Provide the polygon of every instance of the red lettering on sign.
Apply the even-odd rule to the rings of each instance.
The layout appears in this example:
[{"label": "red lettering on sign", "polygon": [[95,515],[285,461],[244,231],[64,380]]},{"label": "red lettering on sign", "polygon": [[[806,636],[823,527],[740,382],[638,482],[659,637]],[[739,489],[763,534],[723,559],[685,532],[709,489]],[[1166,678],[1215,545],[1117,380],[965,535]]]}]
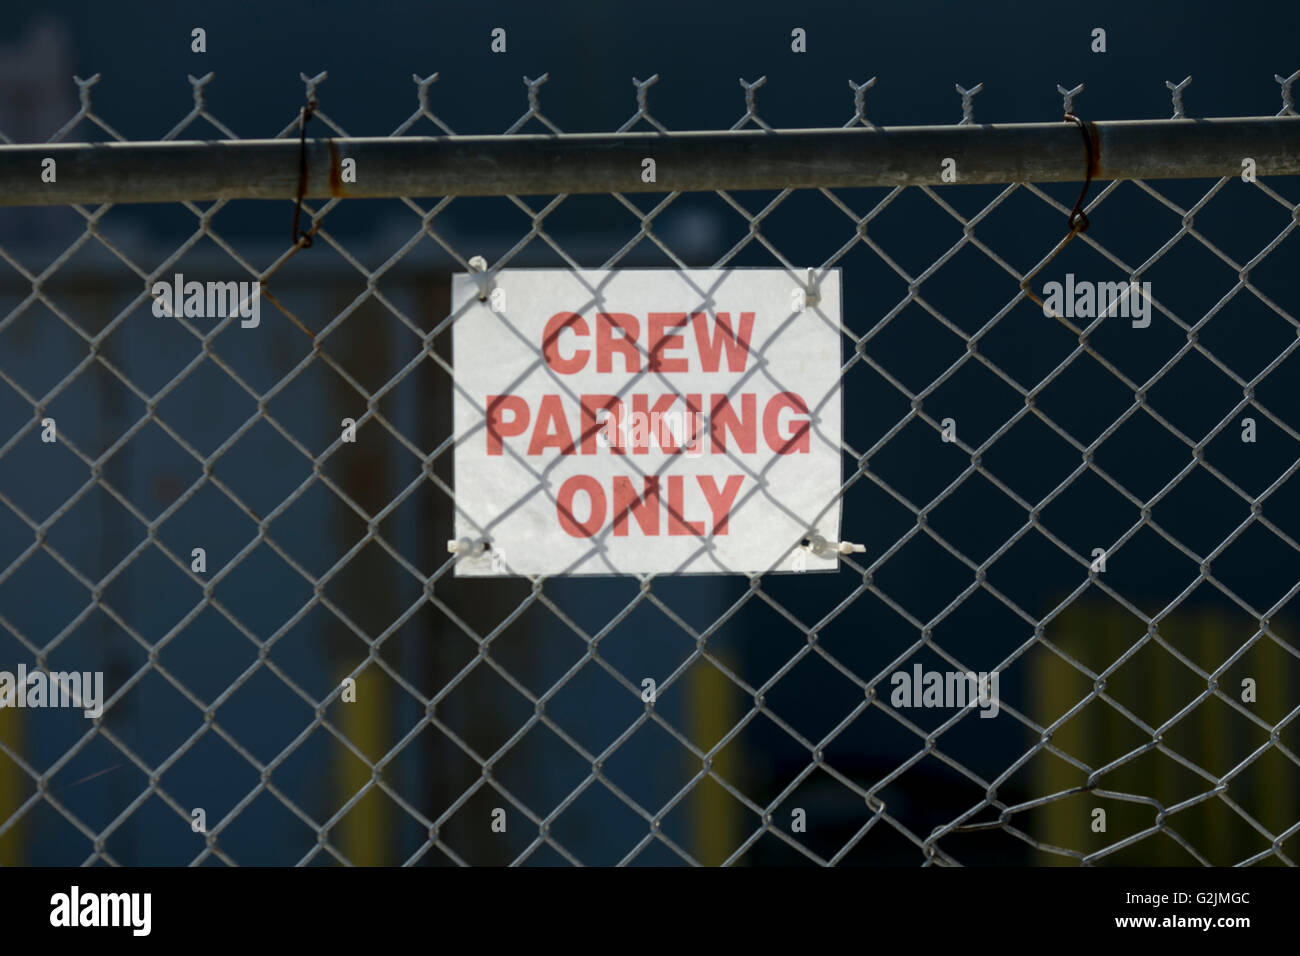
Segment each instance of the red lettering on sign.
[{"label": "red lettering on sign", "polygon": [[712,476],[702,474],[698,480],[702,491],[710,508],[713,522],[713,533],[718,536],[727,534],[730,509],[743,483],[743,475],[734,475],[728,476],[722,490],[719,490]]},{"label": "red lettering on sign", "polygon": [[[572,537],[585,538],[591,537],[603,526],[606,509],[606,499],[602,488],[594,477],[587,475],[574,475],[564,481],[557,496],[557,514],[561,528]],[[589,504],[588,519],[584,522],[578,522],[573,510],[574,497],[580,491],[587,495]]]},{"label": "red lettering on sign", "polygon": [[663,355],[670,349],[675,351],[684,347],[683,335],[677,334],[665,334],[666,329],[686,326],[688,317],[686,313],[651,312],[648,316],[649,322],[648,350],[649,354],[648,369],[652,371],[671,372],[684,372],[688,370],[688,364],[686,358],[667,358]]},{"label": "red lettering on sign", "polygon": [[[704,537],[705,520],[689,520],[686,514],[687,489],[685,476],[669,475],[666,479],[666,496],[662,493],[660,476],[642,476],[642,492],[638,495],[634,478],[613,476],[609,497],[595,476],[578,474],[571,476],[561,484],[556,501],[556,513],[562,529],[571,537],[592,538],[605,527],[607,516],[611,519],[613,535],[621,537],[632,535],[634,526],[644,537],[675,536]],[[730,514],[744,481],[744,475],[727,475],[720,489],[716,479],[708,475],[693,476],[701,494],[694,496],[691,505],[698,507],[702,498],[710,513],[712,534],[727,535]],[[584,518],[579,519],[575,502],[580,497]],[[661,505],[667,512],[666,533],[660,515]]]},{"label": "red lettering on sign", "polygon": [[[613,372],[613,351],[623,354],[625,372],[640,372],[640,353],[636,345],[639,332],[639,323],[633,315],[622,313],[598,313],[596,317],[597,371],[601,373]],[[615,338],[614,332],[615,327],[623,334]]]},{"label": "red lettering on sign", "polygon": [[684,501],[683,476],[677,475],[670,475],[667,480],[668,492],[668,517],[669,535],[674,536],[684,535],[703,536],[704,532],[704,526],[702,522],[691,522],[686,520],[684,514]]},{"label": "red lettering on sign", "polygon": [[764,437],[769,447],[779,454],[810,453],[810,421],[806,418],[793,418],[789,420],[794,429],[789,435],[783,435],[780,426],[780,412],[785,409],[792,409],[805,415],[809,412],[807,405],[801,396],[792,392],[780,392],[767,403],[763,417],[763,425]]},{"label": "red lettering on sign", "polygon": [[[698,393],[649,395],[635,392],[630,397],[630,412],[621,397],[609,394],[584,394],[578,397],[579,431],[575,437],[560,394],[546,394],[539,398],[535,420],[525,399],[516,395],[486,395],[487,455],[502,455],[505,438],[523,436],[532,426],[526,454],[541,455],[548,449],[556,448],[563,454],[597,455],[607,448],[611,454],[627,454],[629,444],[633,454],[648,455],[654,446],[665,454],[702,453],[701,441],[707,431],[711,439],[708,454],[756,454],[759,422],[757,394],[749,392],[735,396],[711,393],[708,417],[700,414],[702,396]],[[765,400],[761,418],[762,437],[768,449],[777,454],[810,454],[811,422],[807,402],[796,392],[782,391]],[[678,398],[684,402],[684,411],[675,409]]]},{"label": "red lettering on sign", "polygon": [[576,335],[586,336],[589,331],[587,323],[578,313],[562,312],[553,316],[547,323],[544,330],[542,348],[545,360],[550,367],[560,374],[573,374],[581,370],[586,364],[590,353],[585,350],[576,350],[571,358],[565,359],[559,354],[558,343],[560,332],[571,327]]},{"label": "red lettering on sign", "polygon": [[741,312],[739,336],[732,330],[730,313],[720,312],[716,313],[715,334],[710,338],[707,327],[707,313],[692,313],[692,319],[703,372],[718,372],[721,353],[725,348],[728,368],[732,372],[740,372],[745,370],[755,315],[753,312]]},{"label": "red lettering on sign", "polygon": [[729,428],[740,452],[750,454],[756,452],[756,397],[754,393],[741,394],[741,413],[738,418],[727,396],[720,394],[713,394],[710,416],[711,424],[712,448],[714,453],[725,452],[727,448],[725,430]]},{"label": "red lettering on sign", "polygon": [[575,449],[571,432],[558,394],[547,394],[541,398],[537,420],[528,450],[528,455],[537,455],[550,446],[559,448],[561,454],[574,454]]},{"label": "red lettering on sign", "polygon": [[616,475],[613,479],[613,533],[617,536],[626,536],[628,532],[628,514],[635,518],[643,534],[650,536],[659,536],[659,480],[657,476],[645,476],[644,481],[644,498],[639,498],[630,478]]},{"label": "red lettering on sign", "polygon": [[[725,354],[727,370],[735,374],[746,369],[755,316],[755,312],[740,312],[738,330],[734,328],[730,312],[717,312],[710,328],[708,312],[648,312],[646,333],[647,370],[657,372],[685,372],[691,369],[686,356],[668,355],[685,349],[685,335],[674,330],[692,326],[702,372],[718,372]],[[642,324],[632,313],[595,313],[594,347],[596,354],[596,373],[614,373],[614,354],[622,355],[622,373],[641,372],[641,351],[638,347]],[[544,328],[541,346],[546,365],[558,374],[571,375],[587,368],[591,355],[590,348],[574,348],[570,356],[561,355],[560,341],[566,331],[580,343],[592,334],[589,324],[579,313],[559,311],[549,319]]]},{"label": "red lettering on sign", "polygon": [[[503,451],[502,438],[518,436],[524,432],[528,425],[530,414],[527,402],[523,398],[513,395],[488,395],[487,400],[487,429],[487,455],[501,455]],[[509,422],[504,421],[503,414],[506,410],[512,414]]]},{"label": "red lettering on sign", "polygon": [[[581,454],[596,454],[598,447],[598,433],[605,431],[610,449],[614,454],[623,454],[621,431],[623,416],[623,404],[617,396],[609,395],[581,395],[580,399],[581,409]],[[597,413],[602,410],[609,410],[610,416],[604,423],[598,422]]]},{"label": "red lettering on sign", "polygon": [[678,396],[674,394],[663,395],[650,406],[648,396],[639,393],[632,396],[632,414],[634,421],[645,423],[642,429],[632,428],[632,450],[634,454],[647,454],[650,447],[650,439],[652,436],[666,453],[676,453],[678,449],[674,441],[671,430],[663,417],[675,402]]}]

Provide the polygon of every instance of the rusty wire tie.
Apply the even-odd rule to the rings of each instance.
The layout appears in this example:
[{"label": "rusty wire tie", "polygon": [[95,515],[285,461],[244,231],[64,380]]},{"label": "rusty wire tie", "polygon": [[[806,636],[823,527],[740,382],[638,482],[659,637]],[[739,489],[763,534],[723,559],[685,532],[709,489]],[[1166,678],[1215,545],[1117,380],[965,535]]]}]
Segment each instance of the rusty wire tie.
[{"label": "rusty wire tie", "polygon": [[1071,111],[1067,111],[1064,115],[1065,121],[1073,123],[1079,128],[1084,141],[1086,160],[1085,180],[1080,194],[1069,217],[1069,222],[1072,233],[1085,231],[1090,227],[1090,222],[1082,207],[1090,186],[1093,173],[1094,157],[1091,138],[1085,123]]},{"label": "rusty wire tie", "polygon": [[[1085,122],[1068,109],[1064,115],[1064,120],[1077,126],[1081,133],[1084,141],[1086,164],[1084,182],[1078,198],[1068,217],[1069,231],[1047,258],[1032,272],[1025,276],[1021,283],[1021,288],[1027,297],[1041,308],[1046,310],[1045,302],[1032,291],[1031,284],[1033,279],[1056,258],[1075,236],[1087,230],[1090,225],[1090,221],[1083,208],[1086,197],[1092,181],[1095,162],[1092,139]],[[1053,317],[1064,322],[1064,318],[1053,313]]]},{"label": "rusty wire tie", "polygon": [[312,233],[315,229],[315,225],[305,233],[300,233],[299,228],[300,216],[306,188],[308,170],[305,143],[305,134],[306,126],[313,114],[316,103],[315,96],[309,95],[307,103],[300,110],[299,176],[296,202],[291,237],[292,245],[304,248],[312,246]]}]

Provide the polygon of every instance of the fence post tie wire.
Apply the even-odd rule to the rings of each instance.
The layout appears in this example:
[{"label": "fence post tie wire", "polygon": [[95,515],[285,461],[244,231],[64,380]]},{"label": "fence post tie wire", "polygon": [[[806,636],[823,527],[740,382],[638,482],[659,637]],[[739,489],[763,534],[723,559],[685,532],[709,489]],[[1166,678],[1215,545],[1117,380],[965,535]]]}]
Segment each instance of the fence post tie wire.
[{"label": "fence post tie wire", "polygon": [[1021,279],[1020,286],[1027,297],[1044,310],[1044,314],[1064,321],[1062,317],[1049,310],[1041,299],[1031,288],[1032,281],[1047,265],[1051,263],[1076,235],[1087,230],[1091,224],[1083,208],[1093,175],[1094,155],[1092,139],[1085,123],[1072,111],[1072,96],[1081,90],[1081,86],[1068,93],[1063,90],[1067,97],[1067,108],[1063,120],[1078,126],[1084,140],[1086,166],[1083,187],[1068,218],[1069,230],[1053,251],[1033,270]]},{"label": "fence post tie wire", "polygon": [[299,225],[303,199],[305,194],[307,177],[307,160],[305,146],[305,132],[307,123],[311,119],[316,103],[315,94],[309,90],[307,103],[301,108],[300,119],[299,177],[291,237],[292,245],[304,248],[312,246],[311,230],[300,234]]},{"label": "fence post tie wire", "polygon": [[1064,115],[1065,121],[1073,123],[1080,129],[1084,141],[1086,161],[1084,185],[1069,217],[1069,223],[1072,233],[1083,232],[1089,228],[1090,222],[1082,207],[1090,186],[1094,167],[1094,158],[1091,138],[1084,122],[1071,111],[1067,111]]}]

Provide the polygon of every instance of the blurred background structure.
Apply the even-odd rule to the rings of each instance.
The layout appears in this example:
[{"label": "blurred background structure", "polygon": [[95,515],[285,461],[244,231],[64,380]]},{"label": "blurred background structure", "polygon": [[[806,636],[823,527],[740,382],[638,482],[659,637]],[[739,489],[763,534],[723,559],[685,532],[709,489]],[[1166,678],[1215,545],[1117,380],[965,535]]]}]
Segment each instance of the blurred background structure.
[{"label": "blurred background structure", "polygon": [[[1187,864],[1290,863],[1300,857],[1300,646],[1293,595],[1300,588],[1299,183],[1265,176],[1262,187],[1232,179],[1093,184],[1092,226],[1038,278],[1122,281],[1140,264],[1161,307],[1147,330],[1107,321],[1075,360],[1079,338],[1022,300],[1015,280],[989,253],[1024,274],[1059,242],[1079,184],[845,190],[663,195],[495,198],[428,199],[343,201],[330,208],[315,242],[275,270],[254,348],[234,324],[204,347],[180,322],[154,317],[141,272],[230,281],[267,269],[288,253],[292,201],[0,209],[0,670],[43,657],[51,670],[104,670],[111,706],[97,725],[70,711],[0,709],[0,864],[509,864]],[[0,32],[0,129],[11,142],[259,138],[291,133],[305,93],[297,74],[329,70],[309,135],[389,136],[420,108],[412,73],[428,78],[427,107],[458,135],[545,131],[520,78],[535,78],[541,115],[564,132],[616,131],[637,112],[633,78],[660,77],[647,91],[650,114],[672,131],[753,125],[738,78],[753,83],[756,118],[776,128],[958,123],[957,83],[972,89],[975,123],[1058,121],[1062,86],[1086,85],[1074,108],[1089,121],[1170,116],[1169,80],[1196,77],[1182,95],[1188,116],[1275,116],[1283,106],[1274,73],[1293,74],[1300,10],[1280,3],[1225,19],[1216,5],[1005,6],[667,3],[594,17],[588,4],[435,4],[362,12],[341,0],[313,3],[311,17],[262,5],[157,9],[145,21],[102,4],[12,2]],[[565,266],[834,266],[843,270],[845,343],[844,539],[867,545],[835,574],[530,580],[454,579],[449,564],[451,451],[421,464],[451,434],[448,317],[451,277],[474,254],[512,268]],[[895,669],[1000,670],[1003,713],[993,720],[888,705]],[[211,595],[172,558],[204,547]],[[373,394],[375,416],[339,451],[338,421],[363,417]],[[320,358],[294,373],[314,344],[288,313],[316,333],[333,322]],[[933,421],[956,417],[960,443],[941,443]],[[59,445],[39,441],[42,415],[58,420]],[[356,674],[358,703],[336,700],[341,679]],[[653,708],[638,695],[644,676],[660,684]],[[207,53],[191,53],[192,28],[206,29]],[[489,829],[494,807],[507,809],[506,834]],[[1104,574],[1077,561],[1105,548]],[[791,52],[792,29],[807,30],[807,53]],[[507,30],[507,52],[490,52],[494,27]],[[1093,28],[1107,30],[1107,52],[1091,53]],[[208,835],[191,831],[192,809],[204,808]],[[1021,391],[1045,382],[1030,415]],[[961,361],[978,330],[981,361]],[[1141,406],[1119,376],[1147,386]],[[879,78],[856,102],[849,84]],[[1078,451],[1102,437],[1089,468]],[[441,131],[421,116],[410,135]]]}]

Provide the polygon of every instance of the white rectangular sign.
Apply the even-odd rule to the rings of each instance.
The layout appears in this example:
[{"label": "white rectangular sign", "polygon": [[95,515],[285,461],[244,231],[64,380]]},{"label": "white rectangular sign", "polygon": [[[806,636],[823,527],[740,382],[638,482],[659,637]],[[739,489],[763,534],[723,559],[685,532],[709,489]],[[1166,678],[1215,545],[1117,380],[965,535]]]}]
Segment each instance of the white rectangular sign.
[{"label": "white rectangular sign", "polygon": [[837,557],[802,546],[804,540],[838,542],[841,480],[841,289],[838,269],[821,275],[816,296],[808,296],[800,277],[784,269],[647,270],[523,270],[453,277],[454,467],[457,576],[653,573],[728,573],[835,569]]}]

